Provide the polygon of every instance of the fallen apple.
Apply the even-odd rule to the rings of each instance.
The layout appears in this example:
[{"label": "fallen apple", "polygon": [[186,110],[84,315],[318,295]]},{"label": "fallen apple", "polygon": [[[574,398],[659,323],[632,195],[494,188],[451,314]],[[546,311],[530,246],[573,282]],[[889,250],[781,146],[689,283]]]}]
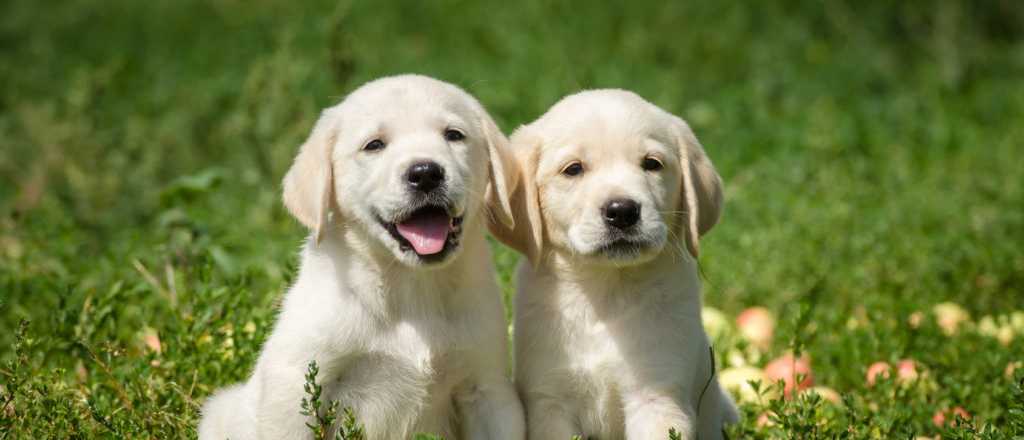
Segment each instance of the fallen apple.
[{"label": "fallen apple", "polygon": [[718,373],[719,382],[723,388],[731,392],[738,397],[741,402],[757,402],[759,398],[758,394],[750,382],[760,382],[762,392],[763,393],[769,382],[761,370],[753,367],[745,366],[738,367],[726,368]]},{"label": "fallen apple", "polygon": [[712,341],[727,336],[731,330],[729,321],[725,314],[718,310],[712,307],[703,307],[701,313],[702,323],[704,327],[705,331]]},{"label": "fallen apple", "polygon": [[805,392],[818,394],[821,398],[836,405],[842,405],[842,398],[838,392],[828,387],[822,386],[815,386],[808,389]]},{"label": "fallen apple", "polygon": [[969,313],[959,305],[949,302],[944,302],[934,306],[932,311],[936,317],[936,322],[946,335],[951,335],[955,334],[963,323],[969,321],[970,317]]},{"label": "fallen apple", "polygon": [[917,365],[915,361],[910,359],[902,359],[897,365],[897,380],[904,383],[916,380],[919,376],[917,369]]},{"label": "fallen apple", "polygon": [[796,359],[792,354],[786,354],[768,363],[764,370],[765,375],[769,381],[774,382],[781,380],[784,382],[784,395],[789,399],[793,392],[803,390],[813,386],[814,382],[809,358],[806,354]]},{"label": "fallen apple", "polygon": [[932,421],[934,425],[941,428],[948,425],[946,424],[955,426],[957,417],[966,420],[971,418],[970,414],[961,406],[956,406],[951,409],[942,410],[936,411],[932,418]]},{"label": "fallen apple", "polygon": [[887,362],[879,361],[870,365],[867,370],[866,379],[868,386],[874,386],[878,380],[878,375],[886,378],[890,377],[891,366]]},{"label": "fallen apple", "polygon": [[146,327],[143,332],[142,338],[145,345],[152,351],[158,354],[162,353],[162,345],[158,334],[156,330],[148,327]]},{"label": "fallen apple", "polygon": [[770,311],[763,307],[752,307],[745,310],[738,315],[736,319],[737,326],[742,337],[761,348],[767,347],[770,343],[774,334],[775,322],[774,318]]},{"label": "fallen apple", "polygon": [[1006,368],[1004,370],[1004,377],[1012,379],[1016,370],[1024,367],[1024,362],[1020,361],[1014,361],[1007,364]]},{"label": "fallen apple", "polygon": [[771,418],[771,412],[765,412],[760,414],[756,421],[756,425],[760,428],[770,427],[775,425]]}]

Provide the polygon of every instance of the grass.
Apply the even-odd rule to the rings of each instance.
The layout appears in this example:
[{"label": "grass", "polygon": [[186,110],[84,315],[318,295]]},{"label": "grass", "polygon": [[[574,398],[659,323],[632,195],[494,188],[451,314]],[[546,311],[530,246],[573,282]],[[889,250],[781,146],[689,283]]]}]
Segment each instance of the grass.
[{"label": "grass", "polygon": [[[201,400],[216,388],[246,377],[273,322],[276,302],[294,274],[302,229],[280,206],[280,178],[319,111],[362,82],[383,75],[410,71],[430,74],[462,85],[479,98],[507,131],[536,117],[561,96],[582,88],[623,86],[689,120],[727,183],[724,219],[701,244],[706,303],[732,317],[750,305],[767,306],[781,321],[771,345],[756,353],[731,336],[716,341],[720,367],[745,362],[758,366],[792,349],[811,355],[816,382],[838,390],[844,401],[836,406],[813,395],[743,404],[744,421],[732,429],[735,438],[1012,438],[1024,435],[1023,373],[1003,374],[1008,364],[1024,358],[1024,329],[1001,342],[984,328],[1024,309],[1024,82],[1024,9],[1007,0],[882,3],[842,2],[608,2],[600,6],[562,2],[414,2],[394,8],[379,2],[165,1],[150,2],[75,0],[45,6],[32,0],[9,0],[0,16],[0,431],[0,438],[192,438]],[[869,388],[864,377],[869,363],[916,359],[923,378],[908,385],[886,379]],[[942,332],[930,310],[942,301],[960,304],[972,318],[952,337]],[[956,426],[934,426],[935,411],[962,405],[972,417]],[[507,298],[516,254],[496,246],[502,283]],[[907,324],[914,312],[922,312],[918,327]]]}]

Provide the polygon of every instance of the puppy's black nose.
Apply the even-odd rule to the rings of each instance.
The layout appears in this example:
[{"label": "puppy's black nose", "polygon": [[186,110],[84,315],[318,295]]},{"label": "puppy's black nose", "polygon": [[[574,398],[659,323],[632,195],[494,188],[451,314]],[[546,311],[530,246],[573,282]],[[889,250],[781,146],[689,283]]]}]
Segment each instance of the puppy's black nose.
[{"label": "puppy's black nose", "polygon": [[632,199],[613,199],[606,203],[602,209],[603,213],[604,221],[607,225],[620,229],[626,229],[636,224],[639,220],[641,216],[641,205]]},{"label": "puppy's black nose", "polygon": [[417,191],[425,193],[429,192],[439,187],[444,181],[445,176],[443,168],[435,162],[432,161],[416,162],[409,168],[406,175],[406,179],[410,188]]}]

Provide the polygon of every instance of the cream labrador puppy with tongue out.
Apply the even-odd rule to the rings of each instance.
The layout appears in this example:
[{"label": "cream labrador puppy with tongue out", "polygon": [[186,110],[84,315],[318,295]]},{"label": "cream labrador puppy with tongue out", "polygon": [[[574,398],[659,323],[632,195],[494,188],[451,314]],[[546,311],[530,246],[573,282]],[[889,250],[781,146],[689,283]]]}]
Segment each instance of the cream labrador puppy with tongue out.
[{"label": "cream labrador puppy with tongue out", "polygon": [[500,240],[528,255],[529,261],[519,266],[515,330],[516,382],[526,410],[529,436],[532,440],[582,438],[646,440],[667,438],[673,428],[685,438],[722,439],[724,424],[738,419],[735,407],[716,381],[709,343],[701,323],[701,295],[697,264],[699,238],[718,221],[722,200],[722,183],[688,124],[630,92],[618,90],[594,90],[565,97],[538,120],[517,130],[510,140],[521,174],[510,198],[516,223],[492,222],[491,229]]},{"label": "cream labrador puppy with tongue out", "polygon": [[285,296],[280,315],[248,381],[217,392],[204,404],[199,430],[200,439],[312,439],[300,410],[306,366],[317,361],[323,401],[336,400],[352,409],[370,439],[406,439],[419,432],[443,435],[447,439],[524,439],[524,422],[520,402],[507,376],[506,325],[484,229],[487,217],[513,228],[506,189],[514,183],[505,171],[513,163],[502,156],[506,140],[478,101],[453,85],[422,76],[405,75],[376,80],[358,88],[337,105],[324,111],[284,179],[284,202],[290,212],[312,231],[302,251],[298,277]]}]

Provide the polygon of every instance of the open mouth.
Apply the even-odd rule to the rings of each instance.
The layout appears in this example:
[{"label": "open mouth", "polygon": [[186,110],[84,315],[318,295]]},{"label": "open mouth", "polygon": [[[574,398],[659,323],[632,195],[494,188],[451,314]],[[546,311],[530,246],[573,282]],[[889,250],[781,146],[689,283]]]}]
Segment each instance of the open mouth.
[{"label": "open mouth", "polygon": [[415,252],[421,259],[430,260],[441,259],[444,255],[457,246],[463,217],[452,217],[446,207],[435,205],[429,205],[417,209],[413,211],[399,221],[393,223],[381,222],[390,234],[399,244],[402,250]]}]

